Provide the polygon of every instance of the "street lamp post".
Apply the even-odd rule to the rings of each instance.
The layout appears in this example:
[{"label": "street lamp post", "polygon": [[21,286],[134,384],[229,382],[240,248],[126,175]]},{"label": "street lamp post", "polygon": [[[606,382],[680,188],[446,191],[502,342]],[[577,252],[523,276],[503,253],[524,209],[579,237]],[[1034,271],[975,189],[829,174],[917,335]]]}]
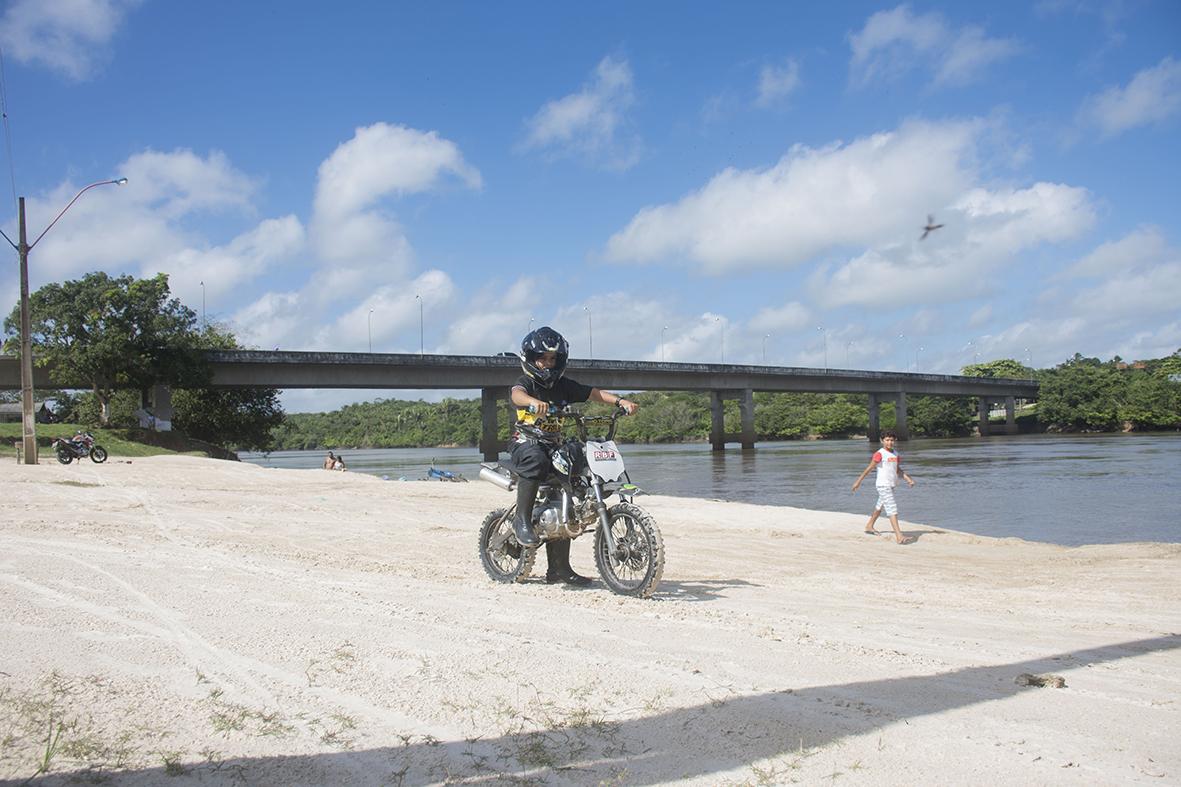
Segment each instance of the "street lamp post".
[{"label": "street lamp post", "polygon": [[846,344],[846,368],[850,368],[850,351],[851,347],[855,343],[853,340],[849,340]]},{"label": "street lamp post", "polygon": [[665,333],[668,329],[667,325],[662,328],[661,333],[661,362],[665,362]]},{"label": "street lamp post", "polygon": [[899,341],[904,342],[902,349],[903,366],[902,371],[904,372],[909,371],[909,362],[907,348],[905,343],[906,341],[905,333],[900,333],[898,337]]},{"label": "street lamp post", "polygon": [[771,336],[768,334],[763,336],[762,343],[762,361],[765,366],[766,363],[766,340]]},{"label": "street lamp post", "polygon": [[372,342],[371,319],[374,309],[368,309],[367,321],[368,343],[368,347],[369,353],[372,353]]},{"label": "street lamp post", "polygon": [[415,295],[415,300],[418,300],[418,355],[420,356],[425,355],[423,340],[423,299],[422,295]]},{"label": "street lamp post", "polygon": [[822,337],[824,361],[824,367],[826,371],[828,367],[827,362],[827,340],[826,331],[823,326],[818,326],[817,329],[821,333]]},{"label": "street lamp post", "polygon": [[916,350],[915,355],[915,372],[917,373],[920,367],[919,360],[921,352],[925,349],[923,346],[919,346]]},{"label": "street lamp post", "polygon": [[587,314],[588,328],[588,355],[591,360],[594,355],[593,350],[593,330],[592,315],[589,306],[584,306],[583,309]]},{"label": "street lamp post", "polygon": [[199,282],[202,290],[202,326],[203,330],[207,328],[206,311],[206,287],[203,280]]},{"label": "street lamp post", "polygon": [[725,335],[724,330],[725,326],[720,317],[715,317],[715,322],[720,326],[720,342],[721,358],[720,363],[725,364]]},{"label": "street lamp post", "polygon": [[33,408],[33,369],[31,343],[31,318],[29,302],[28,254],[83,193],[96,186],[112,184],[123,185],[127,183],[126,177],[96,182],[81,189],[30,245],[27,241],[25,209],[25,197],[18,198],[18,243],[14,243],[0,229],[0,233],[18,253],[20,274],[20,319],[21,325],[20,360],[22,392],[22,440],[23,460],[25,464],[38,464],[38,459]]}]

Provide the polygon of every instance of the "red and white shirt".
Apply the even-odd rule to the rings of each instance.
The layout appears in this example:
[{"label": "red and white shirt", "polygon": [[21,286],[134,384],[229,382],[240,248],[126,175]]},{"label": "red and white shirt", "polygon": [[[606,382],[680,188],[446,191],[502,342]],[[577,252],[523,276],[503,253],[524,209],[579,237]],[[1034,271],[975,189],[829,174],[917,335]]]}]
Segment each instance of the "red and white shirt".
[{"label": "red and white shirt", "polygon": [[894,487],[897,483],[899,463],[899,458],[897,454],[881,447],[873,456],[873,460],[877,463],[877,473],[875,485],[879,487]]}]

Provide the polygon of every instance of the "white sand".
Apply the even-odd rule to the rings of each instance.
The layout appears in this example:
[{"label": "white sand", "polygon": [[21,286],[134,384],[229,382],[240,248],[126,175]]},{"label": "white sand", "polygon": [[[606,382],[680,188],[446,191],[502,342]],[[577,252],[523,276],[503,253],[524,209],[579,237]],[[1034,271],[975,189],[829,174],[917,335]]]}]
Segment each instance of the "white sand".
[{"label": "white sand", "polygon": [[[499,585],[486,578],[476,552],[476,530],[485,512],[512,500],[489,484],[397,483],[358,474],[276,470],[184,456],[95,464],[0,465],[0,783],[22,783],[48,758],[47,785],[107,774],[117,784],[381,784],[464,783],[629,784],[1181,784],[1181,545],[1147,544],[1066,548],[903,524],[918,541],[906,547],[861,534],[862,516],[662,497],[640,498],[662,527],[668,556],[663,585],[649,602],[614,596],[600,582],[582,592],[545,584]],[[1014,682],[1021,673],[1062,676],[1065,688],[1025,687]],[[574,542],[574,567],[592,572],[590,537]]]}]

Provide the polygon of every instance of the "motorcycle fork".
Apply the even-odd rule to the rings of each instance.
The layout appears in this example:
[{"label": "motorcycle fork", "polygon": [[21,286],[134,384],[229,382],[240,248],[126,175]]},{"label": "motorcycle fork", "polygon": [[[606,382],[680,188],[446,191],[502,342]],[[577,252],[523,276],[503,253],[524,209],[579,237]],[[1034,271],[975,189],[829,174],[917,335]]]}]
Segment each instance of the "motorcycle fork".
[{"label": "motorcycle fork", "polygon": [[602,492],[602,485],[597,479],[592,485],[600,526],[607,544],[609,554],[614,554],[616,549],[616,542],[614,538],[607,509]]}]

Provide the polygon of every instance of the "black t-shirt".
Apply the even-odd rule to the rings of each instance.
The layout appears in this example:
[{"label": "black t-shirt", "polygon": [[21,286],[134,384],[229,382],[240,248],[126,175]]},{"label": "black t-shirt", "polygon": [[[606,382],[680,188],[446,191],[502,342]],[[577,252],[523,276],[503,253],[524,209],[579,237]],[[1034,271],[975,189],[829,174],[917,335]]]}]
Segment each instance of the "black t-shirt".
[{"label": "black t-shirt", "polygon": [[[566,377],[562,377],[550,388],[543,387],[527,375],[521,375],[512,387],[524,389],[529,396],[559,407],[587,401],[593,388]],[[525,408],[517,407],[517,423],[534,426],[546,432],[561,431],[559,422],[542,414],[529,413]]]}]

